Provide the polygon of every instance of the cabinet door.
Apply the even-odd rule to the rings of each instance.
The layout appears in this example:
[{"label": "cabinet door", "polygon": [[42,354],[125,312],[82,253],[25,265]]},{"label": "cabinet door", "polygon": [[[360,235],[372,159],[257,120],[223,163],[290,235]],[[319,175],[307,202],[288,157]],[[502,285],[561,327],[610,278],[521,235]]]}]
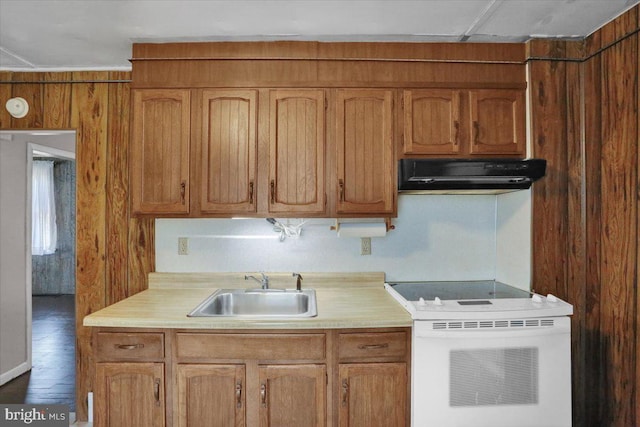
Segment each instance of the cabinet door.
[{"label": "cabinet door", "polygon": [[317,427],[326,425],[326,365],[264,365],[259,367],[260,387],[260,426],[297,427]]},{"label": "cabinet door", "polygon": [[336,209],[338,214],[392,214],[395,209],[394,205],[396,182],[393,148],[393,117],[392,90],[340,90],[337,94],[336,122],[337,162],[337,196]]},{"label": "cabinet door", "polygon": [[245,365],[210,365],[202,364],[186,365],[178,364],[177,369],[177,427],[239,427],[245,425]]},{"label": "cabinet door", "polygon": [[164,363],[119,363],[98,363],[96,367],[95,404],[95,418],[96,426],[107,427],[119,427],[129,425],[133,425],[141,427],[161,427],[165,425],[164,384]]},{"label": "cabinet door", "polygon": [[473,90],[469,92],[469,106],[471,122],[471,142],[470,155],[485,155],[500,154],[524,157],[526,153],[525,108],[525,95],[523,90]]},{"label": "cabinet door", "polygon": [[131,138],[130,175],[133,213],[185,214],[189,212],[189,167],[190,133],[190,92],[186,90],[154,90],[133,90],[133,117]]},{"label": "cabinet door", "polygon": [[460,101],[461,95],[459,90],[434,89],[432,90],[407,90],[403,92],[404,114],[404,140],[403,153],[410,154],[458,155],[460,151],[460,119],[461,109]]},{"label": "cabinet door", "polygon": [[270,108],[269,115],[270,139],[269,208],[269,212],[283,213],[325,214],[325,204],[324,166],[325,162],[325,96],[323,90],[271,90],[270,95]]},{"label": "cabinet door", "polygon": [[339,426],[388,427],[398,427],[408,425],[407,396],[407,368],[405,363],[368,363],[363,364],[339,364],[339,373],[340,400],[339,407]]},{"label": "cabinet door", "polygon": [[257,141],[256,136],[257,102],[257,93],[253,90],[203,90],[201,110],[202,118],[202,131],[198,142],[201,146],[198,170],[200,195],[200,210],[204,213],[243,213],[256,211],[255,195],[256,153]]}]

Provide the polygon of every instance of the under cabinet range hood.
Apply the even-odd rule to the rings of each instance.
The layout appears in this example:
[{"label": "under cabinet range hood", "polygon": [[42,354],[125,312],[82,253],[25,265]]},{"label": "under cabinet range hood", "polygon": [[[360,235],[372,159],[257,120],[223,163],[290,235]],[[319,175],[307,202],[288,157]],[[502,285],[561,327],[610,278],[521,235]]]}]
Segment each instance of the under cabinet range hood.
[{"label": "under cabinet range hood", "polygon": [[404,193],[424,194],[443,193],[465,193],[474,194],[506,192],[530,188],[531,184],[545,175],[546,165],[546,159],[449,159],[400,159],[398,167],[398,191]]}]

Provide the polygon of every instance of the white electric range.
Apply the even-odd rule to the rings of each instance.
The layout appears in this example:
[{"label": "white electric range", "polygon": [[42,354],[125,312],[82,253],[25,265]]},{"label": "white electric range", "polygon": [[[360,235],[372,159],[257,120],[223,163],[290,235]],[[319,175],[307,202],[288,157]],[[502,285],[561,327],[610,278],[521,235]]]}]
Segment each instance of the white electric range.
[{"label": "white electric range", "polygon": [[412,351],[412,425],[416,427],[431,425],[444,427],[571,427],[570,318],[574,307],[553,295],[541,296],[495,281],[473,281],[468,282],[401,282],[384,284],[387,291],[409,311],[414,319]]}]

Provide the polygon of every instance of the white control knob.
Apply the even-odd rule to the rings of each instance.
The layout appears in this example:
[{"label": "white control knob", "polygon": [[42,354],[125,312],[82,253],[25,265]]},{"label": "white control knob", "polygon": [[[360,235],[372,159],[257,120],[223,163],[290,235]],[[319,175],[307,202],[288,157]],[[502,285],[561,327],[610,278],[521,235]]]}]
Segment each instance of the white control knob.
[{"label": "white control knob", "polygon": [[433,304],[437,306],[442,306],[443,304],[440,298],[439,297],[435,297]]},{"label": "white control knob", "polygon": [[537,294],[534,294],[532,297],[532,302],[537,303],[543,303],[544,301],[541,295]]},{"label": "white control knob", "polygon": [[552,294],[548,294],[547,297],[547,301],[552,303],[556,303],[558,302],[558,298]]},{"label": "white control knob", "polygon": [[420,297],[417,304],[420,306],[425,306],[426,304],[426,303],[423,297]]}]

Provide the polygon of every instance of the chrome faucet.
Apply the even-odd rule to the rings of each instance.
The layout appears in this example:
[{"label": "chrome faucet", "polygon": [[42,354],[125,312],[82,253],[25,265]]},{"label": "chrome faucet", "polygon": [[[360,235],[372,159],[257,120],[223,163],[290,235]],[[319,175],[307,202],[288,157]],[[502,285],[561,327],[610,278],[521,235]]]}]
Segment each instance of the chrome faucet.
[{"label": "chrome faucet", "polygon": [[259,273],[263,276],[262,277],[261,279],[257,279],[255,276],[251,275],[245,275],[244,278],[245,280],[252,279],[259,283],[260,284],[262,289],[269,289],[269,277],[262,272]]},{"label": "chrome faucet", "polygon": [[297,278],[296,283],[296,289],[297,291],[301,291],[301,282],[303,279],[302,275],[298,273],[293,272],[292,276]]}]

